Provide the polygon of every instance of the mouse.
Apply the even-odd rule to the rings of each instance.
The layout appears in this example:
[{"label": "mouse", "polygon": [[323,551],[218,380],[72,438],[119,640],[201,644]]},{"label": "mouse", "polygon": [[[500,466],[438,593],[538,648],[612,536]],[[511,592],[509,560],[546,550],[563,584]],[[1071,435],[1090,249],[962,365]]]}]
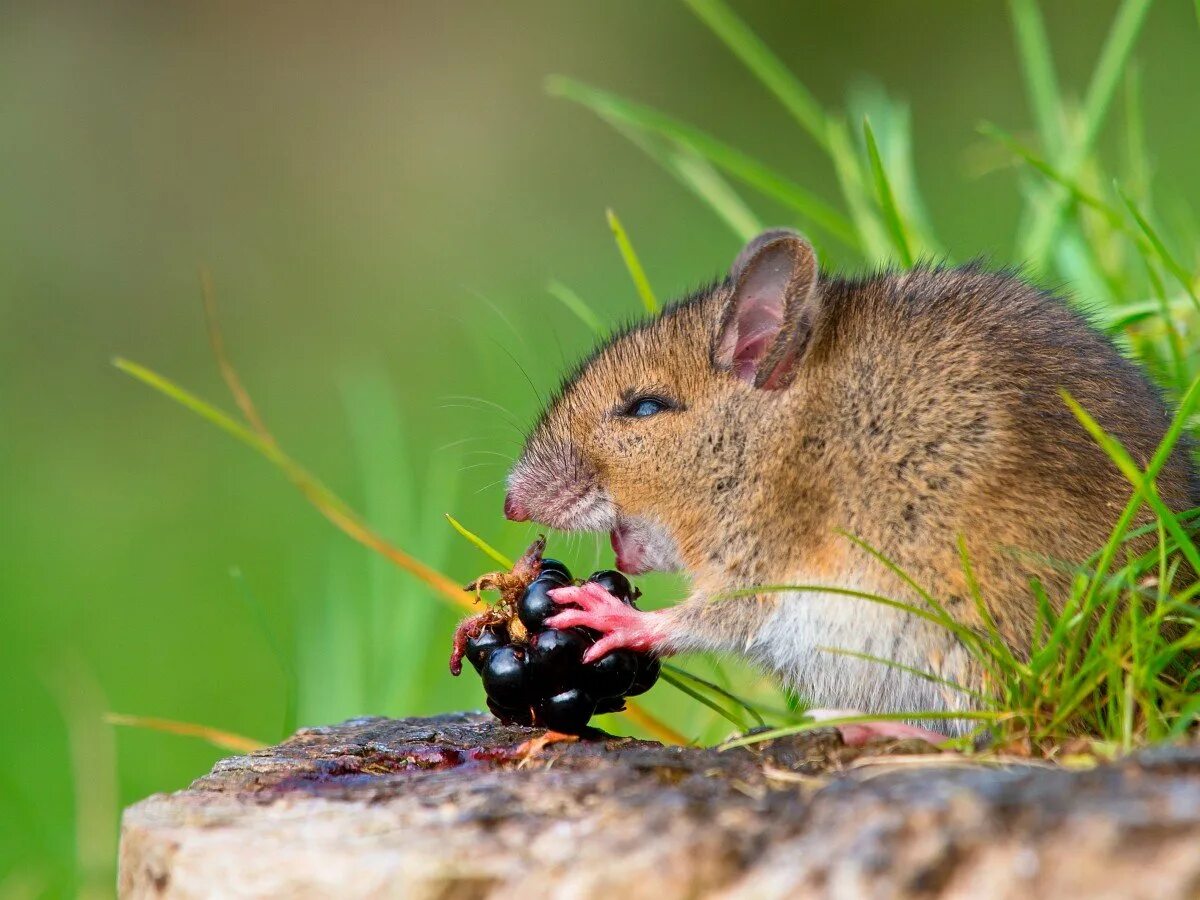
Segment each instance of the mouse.
[{"label": "mouse", "polygon": [[[663,656],[686,652],[732,653],[744,657],[819,709],[868,713],[935,712],[938,716],[878,728],[886,736],[961,736],[975,725],[967,716],[985,687],[986,671],[950,629],[897,605],[862,598],[862,593],[923,608],[922,591],[938,598],[955,622],[982,629],[978,595],[1004,642],[1017,654],[1028,653],[1039,606],[1031,580],[1061,609],[1076,567],[1102,546],[1131,494],[1131,485],[1076,419],[1061,395],[1067,391],[1144,468],[1170,425],[1167,405],[1142,371],[1058,294],[1033,286],[1014,270],[928,265],[845,278],[823,273],[810,241],[790,229],[771,229],[747,243],[723,278],[608,336],[568,374],[536,421],[508,478],[504,515],[569,532],[608,532],[622,572],[682,571],[689,586],[686,599],[653,612],[636,610],[593,584],[559,588],[552,628],[591,628],[598,636],[588,661],[621,647]],[[1178,446],[1156,480],[1162,500],[1175,512],[1197,505],[1197,484],[1188,449]]]}]

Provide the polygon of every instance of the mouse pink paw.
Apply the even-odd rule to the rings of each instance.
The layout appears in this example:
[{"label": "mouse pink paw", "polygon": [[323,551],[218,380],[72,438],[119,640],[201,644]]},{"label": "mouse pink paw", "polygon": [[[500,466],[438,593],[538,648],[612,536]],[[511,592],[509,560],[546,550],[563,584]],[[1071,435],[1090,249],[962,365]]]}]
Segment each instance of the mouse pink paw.
[{"label": "mouse pink paw", "polygon": [[[947,736],[922,727],[896,721],[877,721],[835,725],[847,746],[859,747],[878,739],[902,740],[907,739],[920,739],[936,746],[948,740]],[[850,710],[809,710],[805,715],[816,721],[855,717],[865,715],[861,712]]]},{"label": "mouse pink paw", "polygon": [[660,652],[668,635],[662,613],[639,611],[594,583],[586,583],[580,586],[560,587],[549,592],[551,598],[559,605],[578,607],[566,609],[545,621],[547,626],[559,629],[581,627],[599,632],[601,636],[584,656],[584,662],[589,663],[614,650],[624,648],[639,652]]}]

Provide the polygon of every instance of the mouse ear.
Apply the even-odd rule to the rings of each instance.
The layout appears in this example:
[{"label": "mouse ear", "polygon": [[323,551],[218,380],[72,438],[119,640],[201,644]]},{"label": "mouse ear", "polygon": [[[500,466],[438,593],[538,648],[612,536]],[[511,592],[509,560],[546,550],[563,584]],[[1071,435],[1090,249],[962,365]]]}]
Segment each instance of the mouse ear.
[{"label": "mouse ear", "polygon": [[762,232],[747,242],[739,253],[731,267],[730,278],[735,281],[752,260],[766,245],[783,238],[793,238],[801,241],[805,240],[802,234],[790,228],[774,228]]},{"label": "mouse ear", "polygon": [[740,253],[731,271],[733,293],[724,314],[713,352],[713,364],[760,388],[779,389],[790,384],[811,337],[819,305],[818,266],[813,248],[800,234],[789,230],[772,230],[755,237]]}]

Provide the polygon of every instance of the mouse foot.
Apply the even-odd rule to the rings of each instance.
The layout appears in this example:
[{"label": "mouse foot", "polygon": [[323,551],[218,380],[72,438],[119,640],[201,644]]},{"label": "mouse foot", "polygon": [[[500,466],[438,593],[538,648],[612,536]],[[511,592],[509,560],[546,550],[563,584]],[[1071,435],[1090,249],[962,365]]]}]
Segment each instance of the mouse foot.
[{"label": "mouse foot", "polygon": [[[859,747],[876,740],[894,740],[919,739],[936,746],[948,740],[948,736],[922,727],[896,721],[878,721],[836,725],[832,725],[839,731],[846,746]],[[815,721],[831,720],[862,716],[867,714],[853,710],[823,710],[810,710],[805,714]]]},{"label": "mouse foot", "polygon": [[548,593],[558,605],[578,607],[565,609],[545,621],[547,626],[558,629],[581,627],[592,629],[601,635],[583,656],[583,663],[590,663],[617,649],[627,649],[642,653],[660,653],[668,635],[662,612],[641,612],[595,583],[590,582],[582,585],[557,588]]}]

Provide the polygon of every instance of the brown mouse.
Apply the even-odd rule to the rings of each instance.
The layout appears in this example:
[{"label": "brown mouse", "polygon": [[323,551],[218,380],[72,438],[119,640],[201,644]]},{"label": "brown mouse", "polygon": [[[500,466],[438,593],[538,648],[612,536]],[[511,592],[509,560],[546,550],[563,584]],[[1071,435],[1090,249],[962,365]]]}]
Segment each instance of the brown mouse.
[{"label": "brown mouse", "polygon": [[[987,607],[1014,652],[1027,652],[1037,608],[1029,581],[1036,577],[1060,606],[1069,589],[1070,569],[1103,545],[1132,488],[1074,418],[1059,392],[1066,390],[1144,467],[1169,426],[1165,405],[1140,371],[1058,297],[982,267],[926,268],[846,279],[823,276],[809,242],[782,229],[756,237],[739,255],[727,278],[602,343],[567,379],[539,420],[510,476],[505,515],[566,530],[609,531],[621,570],[682,570],[690,577],[692,596],[668,609],[638,613],[593,586],[563,589],[555,599],[576,605],[551,620],[557,627],[586,626],[602,632],[590,659],[623,645],[654,652],[721,651],[738,653],[780,676],[787,685],[817,705],[877,712],[968,709],[970,697],[898,669],[820,649],[830,646],[882,658],[979,690],[982,667],[947,629],[906,612],[839,592],[862,591],[921,605],[914,588],[845,535],[856,535],[943,602],[959,622],[981,626],[956,546],[961,534]],[[1198,495],[1186,450],[1177,449],[1157,479],[1162,498],[1174,511],[1193,507]],[[772,584],[815,588],[717,599],[734,591]],[[970,726],[958,719],[924,724],[955,735]]]}]

